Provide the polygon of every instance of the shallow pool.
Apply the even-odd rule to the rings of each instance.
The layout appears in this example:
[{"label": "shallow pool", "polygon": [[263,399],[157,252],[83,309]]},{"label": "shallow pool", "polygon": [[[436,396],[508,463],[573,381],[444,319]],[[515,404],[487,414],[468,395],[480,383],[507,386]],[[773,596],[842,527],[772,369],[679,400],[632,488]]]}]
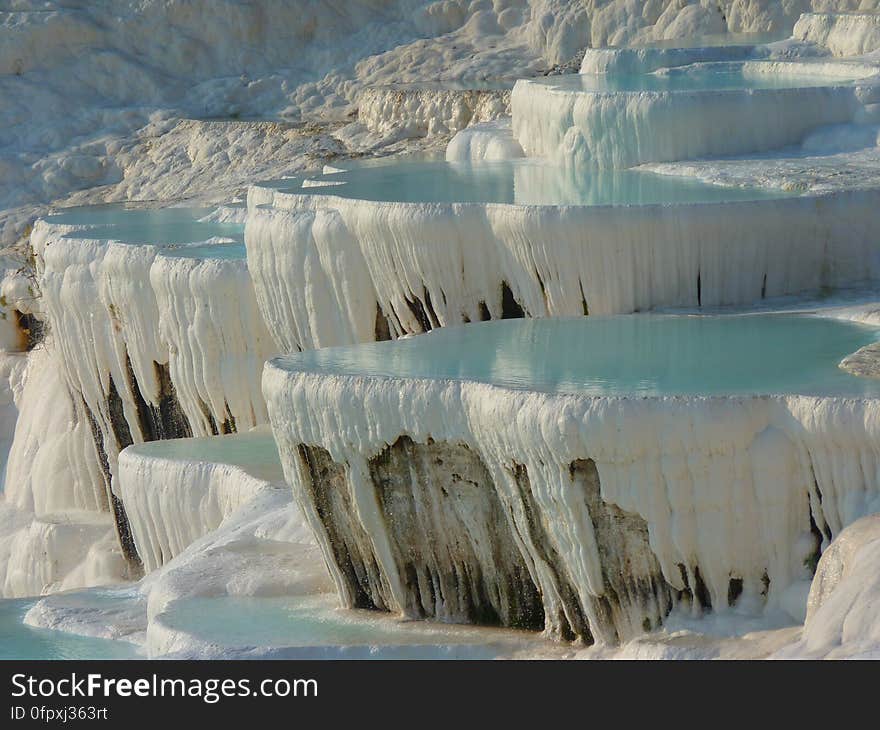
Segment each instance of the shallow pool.
[{"label": "shallow pool", "polygon": [[185,246],[164,251],[161,255],[168,257],[181,258],[228,260],[241,260],[246,259],[246,249],[244,243],[230,242],[231,243],[200,244]]},{"label": "shallow pool", "polygon": [[79,636],[59,631],[31,627],[24,624],[23,619],[28,609],[37,601],[33,599],[0,599],[0,660],[119,659],[138,658],[136,647],[128,642]]},{"label": "shallow pool", "polygon": [[275,655],[286,658],[453,659],[493,659],[534,645],[541,641],[535,633],[501,629],[492,629],[418,621],[405,621],[383,612],[337,609],[337,598],[327,595],[314,596],[247,598],[240,597],[196,598],[175,601],[160,619],[170,630],[192,636],[196,656],[199,644],[223,648],[232,656],[240,655],[242,650],[253,649],[256,655]]},{"label": "shallow pool", "polygon": [[830,75],[817,65],[813,73],[809,63],[792,64],[791,69],[781,72],[786,66],[763,61],[751,61],[746,64],[734,62],[708,62],[670,68],[664,68],[648,73],[620,74],[568,74],[528,80],[533,83],[567,91],[594,92],[702,92],[737,90],[772,90],[851,85],[856,79],[844,76]]},{"label": "shallow pool", "polygon": [[840,359],[880,337],[880,328],[805,314],[766,314],[741,316],[648,315],[567,319],[509,320],[446,328],[408,339],[310,351],[280,358],[277,362],[294,371],[414,378],[472,380],[516,388],[595,395],[635,395],[639,396],[694,395],[798,394],[880,397],[880,381],[851,375],[838,367]]},{"label": "shallow pool", "polygon": [[213,238],[223,238],[243,241],[243,223],[231,223],[205,222],[199,220],[211,212],[213,208],[132,208],[119,205],[99,205],[72,208],[45,218],[48,223],[83,226],[83,230],[70,233],[68,237],[115,240],[124,243],[136,244],[175,245],[203,242]]},{"label": "shallow pool", "polygon": [[136,453],[148,458],[164,459],[175,461],[193,462],[197,461],[235,465],[258,477],[271,481],[284,480],[276,443],[268,426],[263,426],[248,432],[229,435],[153,441],[128,447],[127,452]]},{"label": "shallow pool", "polygon": [[359,164],[342,163],[347,169],[343,172],[309,177],[308,187],[303,187],[303,178],[270,182],[266,184],[283,192],[313,195],[330,195],[351,199],[413,203],[501,203],[525,205],[634,205],[719,202],[787,197],[791,194],[776,190],[722,187],[683,177],[665,176],[637,170],[574,170],[531,159],[490,162],[448,162],[443,160],[401,158],[383,163]]},{"label": "shallow pool", "polygon": [[762,45],[786,39],[791,35],[789,31],[777,31],[775,32],[738,33],[723,33],[688,36],[674,39],[649,41],[634,44],[627,48],[673,49],[680,48],[712,48]]}]

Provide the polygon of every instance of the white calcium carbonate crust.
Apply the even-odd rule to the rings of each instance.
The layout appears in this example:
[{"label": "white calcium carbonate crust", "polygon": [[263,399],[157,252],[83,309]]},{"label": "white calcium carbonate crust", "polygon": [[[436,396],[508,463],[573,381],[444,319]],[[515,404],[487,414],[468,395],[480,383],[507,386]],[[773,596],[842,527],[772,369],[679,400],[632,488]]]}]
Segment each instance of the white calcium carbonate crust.
[{"label": "white calcium carbonate crust", "polygon": [[800,16],[793,29],[792,36],[799,40],[814,43],[829,50],[834,56],[860,56],[880,49],[880,15],[873,13],[806,13]]},{"label": "white calcium carbonate crust", "polygon": [[[806,562],[816,546],[811,531],[811,518],[825,535],[837,536],[844,527],[880,506],[877,441],[880,411],[877,402],[828,398],[594,398],[526,392],[470,382],[342,376],[295,372],[274,359],[266,365],[263,386],[285,474],[331,563],[326,533],[310,501],[297,449],[300,444],[322,446],[345,468],[353,490],[367,490],[352,496],[400,607],[406,605],[394,562],[385,551],[384,524],[369,507],[368,460],[404,435],[423,443],[430,439],[465,444],[480,455],[501,493],[517,493],[508,464],[525,465],[534,497],[560,560],[578,588],[595,597],[604,592],[600,561],[583,508],[566,498],[570,464],[577,459],[593,459],[598,470],[602,499],[646,520],[652,549],[669,584],[679,590],[685,588],[679,566],[684,565],[692,586],[697,568],[718,612],[726,610],[730,577],[741,578],[745,598],[777,607],[787,588],[810,578]],[[551,603],[554,581],[539,552],[530,553],[526,515],[514,516],[533,577]],[[338,574],[339,592],[346,590]]]},{"label": "white calcium carbonate crust", "polygon": [[[277,492],[285,487],[277,456],[274,461],[262,466],[237,463],[232,455],[225,460],[213,460],[198,456],[200,447],[210,441],[236,449],[239,443],[255,448],[254,437],[272,440],[267,426],[245,435],[219,436],[188,440],[187,445],[175,440],[129,447],[121,452],[114,488],[123,501],[138,551],[148,574],[170,561],[197,540],[218,528],[246,504],[264,492]],[[188,449],[191,456],[186,458],[181,455],[181,448]]]},{"label": "white calcium carbonate crust", "polygon": [[482,320],[485,309],[494,320],[503,316],[502,293],[505,282],[527,317],[628,313],[663,306],[749,305],[768,297],[818,291],[823,287],[844,287],[875,280],[880,272],[880,257],[875,249],[880,233],[875,223],[878,192],[869,190],[823,195],[722,203],[630,206],[535,206],[496,204],[433,204],[378,202],[323,195],[289,194],[254,185],[250,190],[245,238],[249,266],[259,307],[281,353],[375,340],[377,305],[387,319],[392,337],[422,332],[424,327],[408,302],[431,300],[428,314],[432,328]]},{"label": "white calcium carbonate crust", "polygon": [[821,126],[852,121],[861,105],[856,88],[845,83],[847,72],[856,78],[875,75],[878,69],[868,66],[804,65],[792,62],[743,62],[744,74],[827,74],[829,86],[796,88],[701,91],[585,91],[556,88],[547,83],[520,79],[514,86],[511,99],[513,133],[528,156],[547,158],[558,164],[582,168],[623,169],[646,163],[733,155],[772,150],[801,142],[809,132]]}]

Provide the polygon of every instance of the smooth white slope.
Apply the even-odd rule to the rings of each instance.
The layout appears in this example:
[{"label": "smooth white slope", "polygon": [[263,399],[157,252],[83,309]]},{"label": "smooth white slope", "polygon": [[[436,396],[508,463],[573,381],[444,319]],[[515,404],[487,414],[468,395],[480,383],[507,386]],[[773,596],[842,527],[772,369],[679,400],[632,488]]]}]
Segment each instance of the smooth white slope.
[{"label": "smooth white slope", "polygon": [[856,521],[840,533],[823,554],[810,590],[806,620],[800,641],[778,653],[781,658],[805,657],[814,658],[880,658],[880,617],[876,608],[880,602],[880,584],[877,567],[880,562],[880,515],[875,513]]}]

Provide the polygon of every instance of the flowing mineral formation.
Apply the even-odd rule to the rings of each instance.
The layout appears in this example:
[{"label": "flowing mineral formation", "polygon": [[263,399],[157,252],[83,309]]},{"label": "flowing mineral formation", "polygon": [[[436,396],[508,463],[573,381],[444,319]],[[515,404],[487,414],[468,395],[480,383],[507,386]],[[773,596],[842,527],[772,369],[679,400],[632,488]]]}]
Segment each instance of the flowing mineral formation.
[{"label": "flowing mineral formation", "polygon": [[[660,395],[568,393],[459,379],[323,372],[296,366],[296,353],[387,340],[420,344],[435,330],[499,319],[641,313],[658,308],[767,307],[791,298],[875,288],[880,272],[877,49],[877,3],[858,0],[726,0],[717,3],[533,0],[364,0],[348,3],[192,3],[145,1],[90,8],[24,1],[0,16],[0,210],[0,421],[0,596],[32,596],[143,578],[133,585],[49,597],[30,610],[28,623],[134,641],[155,657],[260,653],[241,636],[227,645],[183,619],[212,600],[294,597],[327,619],[331,578],[341,603],[415,618],[530,629],[630,655],[673,656],[662,627],[689,619],[784,615],[802,625],[743,651],[782,656],[874,656],[878,640],[876,614],[878,399],[867,384],[863,393]],[[346,195],[351,158],[442,150],[466,184],[496,163],[514,165],[510,198],[459,202]],[[46,217],[51,206],[130,200],[214,207],[210,218],[170,226],[204,225],[204,235],[125,237],[100,220]],[[730,191],[707,200],[584,200],[582,185],[657,173]],[[838,376],[874,384],[877,346],[864,342],[833,368]],[[556,176],[521,172],[536,162],[559,166]]]},{"label": "flowing mineral formation", "polygon": [[[349,606],[379,608],[412,616],[543,629],[550,635],[614,644],[658,627],[674,604],[721,613],[736,605],[784,606],[802,593],[818,552],[854,520],[877,509],[880,487],[876,480],[877,399],[806,396],[655,397],[591,396],[545,393],[462,380],[366,376],[317,371],[294,358],[270,361],[263,385],[285,473],[318,539],[344,602]],[[385,357],[396,363],[394,350],[384,347]]]},{"label": "flowing mineral formation", "polygon": [[290,194],[257,187],[251,189],[245,239],[258,302],[281,351],[287,352],[423,332],[439,326],[521,315],[535,317],[625,313],[665,306],[707,306],[752,304],[766,298],[870,282],[878,277],[877,229],[873,221],[879,193],[869,191],[715,204],[569,207],[492,204],[419,204],[352,200],[325,194]]}]

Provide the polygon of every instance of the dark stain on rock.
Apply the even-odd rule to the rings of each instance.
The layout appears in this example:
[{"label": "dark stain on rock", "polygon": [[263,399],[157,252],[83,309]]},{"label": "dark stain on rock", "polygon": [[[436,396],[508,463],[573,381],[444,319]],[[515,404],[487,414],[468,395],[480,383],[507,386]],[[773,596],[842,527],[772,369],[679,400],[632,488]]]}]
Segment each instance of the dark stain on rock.
[{"label": "dark stain on rock", "polygon": [[[643,518],[602,500],[598,472],[592,460],[577,460],[570,465],[573,486],[581,489],[593,524],[594,533],[600,556],[606,603],[598,615],[608,622],[604,627],[593,627],[593,634],[625,640],[632,638],[639,625],[657,628],[672,608],[673,602],[672,591],[663,577],[659,562],[650,547],[647,523]],[[633,621],[633,616],[642,617]]]},{"label": "dark stain on rock", "polygon": [[387,528],[399,574],[404,577],[408,604],[405,611],[414,616],[452,622],[540,629],[543,625],[543,610],[539,594],[515,541],[493,481],[479,455],[464,445],[440,441],[426,444],[415,443],[409,437],[402,437],[370,461],[370,474]]},{"label": "dark stain on rock", "polygon": [[192,437],[192,430],[177,398],[175,389],[171,379],[168,365],[153,362],[154,371],[159,387],[159,405],[148,404],[141,394],[140,387],[136,380],[130,359],[126,355],[126,361],[131,390],[135,403],[139,427],[145,441]]},{"label": "dark stain on rock", "polygon": [[429,332],[432,328],[430,319],[421,301],[418,298],[414,297],[411,299],[405,297],[405,302],[421,328],[421,332]]},{"label": "dark stain on rock", "polygon": [[515,298],[511,289],[508,283],[505,280],[502,284],[502,319],[519,319],[525,317],[525,312]]},{"label": "dark stain on rock", "polygon": [[354,608],[388,610],[390,605],[390,590],[378,567],[369,537],[358,520],[351,498],[345,466],[334,462],[328,451],[320,447],[301,444],[298,448],[299,457],[308,470],[307,497],[314,506],[327,536],[332,554],[324,557],[333,562],[342,573],[349,593],[348,606]]},{"label": "dark stain on rock", "polygon": [[143,565],[135,544],[129,521],[126,514],[123,503],[113,493],[111,487],[112,477],[103,435],[92,412],[83,398],[81,404],[91,431],[104,481],[104,489],[107,499],[108,506],[114,519],[115,528],[122,553],[127,563],[132,578],[140,577],[143,573]]},{"label": "dark stain on rock", "polygon": [[377,302],[376,307],[376,315],[374,329],[374,335],[375,341],[386,341],[391,339],[390,326],[387,318],[382,311],[381,305]]},{"label": "dark stain on rock", "polygon": [[43,340],[45,333],[45,324],[31,314],[25,313],[18,310],[13,310],[17,328],[21,335],[22,346],[25,351],[31,351]]}]

